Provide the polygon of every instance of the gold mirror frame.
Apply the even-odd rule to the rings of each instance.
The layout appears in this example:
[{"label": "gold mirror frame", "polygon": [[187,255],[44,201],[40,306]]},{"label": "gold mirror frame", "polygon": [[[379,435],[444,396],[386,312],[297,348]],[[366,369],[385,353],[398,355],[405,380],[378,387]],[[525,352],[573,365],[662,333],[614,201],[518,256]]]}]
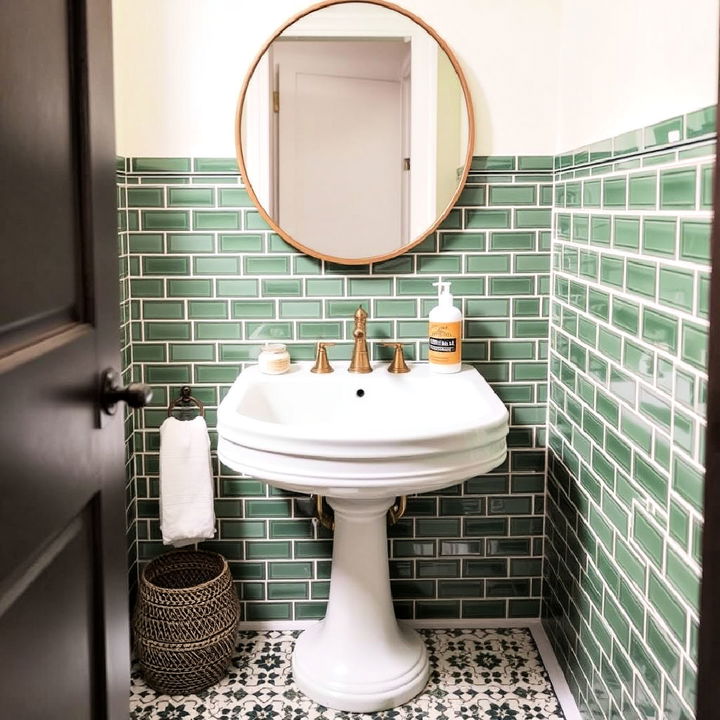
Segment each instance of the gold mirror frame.
[{"label": "gold mirror frame", "polygon": [[[474,151],[475,127],[474,110],[466,78],[455,55],[444,40],[430,26],[417,16],[407,10],[384,0],[324,0],[293,16],[274,33],[257,55],[245,77],[237,105],[235,125],[236,137],[236,154],[243,183],[252,201],[265,221],[275,233],[292,246],[309,255],[326,261],[344,265],[364,265],[385,261],[403,254],[415,247],[437,229],[450,212],[459,198],[468,176]],[[384,7],[403,15],[424,29],[438,44],[448,57],[458,77],[462,89],[466,107],[468,135],[464,169],[453,197],[437,219],[435,223],[414,240],[402,247],[384,255],[361,258],[345,258],[323,254],[302,244],[282,229],[269,215],[260,202],[248,178],[241,140],[241,120],[244,103],[250,82],[258,64],[273,42],[288,28],[297,21],[309,14],[323,8],[353,2],[357,2]]]}]

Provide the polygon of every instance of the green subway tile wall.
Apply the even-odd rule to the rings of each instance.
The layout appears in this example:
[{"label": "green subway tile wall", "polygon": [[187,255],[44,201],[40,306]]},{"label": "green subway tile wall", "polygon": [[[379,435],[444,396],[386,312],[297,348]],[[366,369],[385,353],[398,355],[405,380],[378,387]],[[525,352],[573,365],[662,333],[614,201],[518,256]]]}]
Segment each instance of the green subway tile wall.
[{"label": "green subway tile wall", "polygon": [[[456,302],[466,313],[464,359],[479,369],[512,410],[509,460],[493,473],[434,494],[409,498],[407,515],[390,530],[391,573],[398,616],[409,618],[495,618],[540,616],[545,480],[545,431],[553,157],[507,157],[495,168],[493,159],[477,157],[461,199],[441,228],[408,255],[369,267],[340,266],[303,256],[264,226],[249,200],[231,158],[125,158],[120,186],[127,345],[126,362],[134,379],[152,384],[155,394],[151,407],[136,414],[128,430],[133,456],[129,509],[131,533],[138,567],[163,551],[158,524],[158,431],[168,402],[185,382],[205,404],[214,443],[216,407],[240,370],[255,360],[263,342],[276,339],[287,343],[293,360],[311,360],[317,339],[333,339],[338,344],[329,350],[331,359],[349,359],[353,313],[359,303],[367,309],[373,359],[391,359],[381,342],[398,338],[408,343],[408,357],[420,360],[427,358],[427,316],[437,294],[432,285],[440,274],[452,281]],[[310,503],[216,465],[217,539],[204,544],[228,557],[242,599],[244,620],[302,620],[324,616],[333,537],[313,521]]]},{"label": "green subway tile wall", "polygon": [[[207,406],[213,442],[215,411],[229,385],[267,339],[283,339],[295,360],[311,360],[316,339],[336,339],[331,358],[349,358],[352,311],[361,303],[369,311],[373,359],[390,359],[380,341],[396,338],[407,340],[411,359],[426,359],[426,317],[434,303],[436,275],[450,275],[457,303],[466,313],[464,359],[479,368],[512,412],[508,462],[493,473],[439,493],[409,498],[408,513],[390,532],[391,574],[397,614],[406,618],[447,620],[538,616],[540,608],[556,652],[585,717],[594,719],[693,718],[697,644],[706,388],[711,187],[715,147],[714,106],[552,157],[476,157],[459,202],[439,229],[410,254],[373,266],[343,267],[300,255],[264,226],[242,186],[232,158],[135,158],[120,160],[119,184],[124,376],[154,385],[153,406],[128,418],[128,543],[132,583],[143,563],[163,551],[158,526],[158,429],[167,403],[186,382]],[[239,587],[245,620],[303,620],[323,617],[328,589],[332,536],[313,522],[309,499],[267,489],[263,483],[216,466],[218,538],[205,544],[227,556]]]},{"label": "green subway tile wall", "polygon": [[[712,107],[556,158],[552,286],[551,290],[548,484],[543,615],[554,647],[584,716],[594,719],[694,718],[705,420],[711,169],[714,161],[714,122],[699,126]],[[615,158],[633,153],[632,162]]]}]

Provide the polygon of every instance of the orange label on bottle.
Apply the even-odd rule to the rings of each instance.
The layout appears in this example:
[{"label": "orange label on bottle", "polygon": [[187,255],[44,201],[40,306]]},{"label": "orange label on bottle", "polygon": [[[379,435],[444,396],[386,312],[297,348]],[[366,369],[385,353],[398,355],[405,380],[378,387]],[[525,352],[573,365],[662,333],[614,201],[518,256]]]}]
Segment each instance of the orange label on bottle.
[{"label": "orange label on bottle", "polygon": [[461,333],[462,323],[459,321],[455,322],[429,322],[429,349],[428,358],[431,363],[447,365],[457,364],[461,362]]}]

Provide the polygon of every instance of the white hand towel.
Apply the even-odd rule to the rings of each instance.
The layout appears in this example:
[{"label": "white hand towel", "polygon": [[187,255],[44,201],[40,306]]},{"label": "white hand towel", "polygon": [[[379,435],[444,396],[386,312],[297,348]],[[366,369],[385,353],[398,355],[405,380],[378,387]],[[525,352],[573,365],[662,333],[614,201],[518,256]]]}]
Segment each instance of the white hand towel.
[{"label": "white hand towel", "polygon": [[199,416],[189,421],[181,421],[172,417],[167,418],[160,427],[160,521],[163,543],[179,547],[195,543],[215,535],[215,520],[213,504],[213,486],[209,436],[204,418]]}]

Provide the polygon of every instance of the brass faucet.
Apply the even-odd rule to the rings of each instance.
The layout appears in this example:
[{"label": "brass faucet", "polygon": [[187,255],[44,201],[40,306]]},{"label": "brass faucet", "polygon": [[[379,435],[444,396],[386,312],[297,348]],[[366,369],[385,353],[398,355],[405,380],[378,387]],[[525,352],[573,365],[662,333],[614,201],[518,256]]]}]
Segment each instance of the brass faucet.
[{"label": "brass faucet", "polygon": [[367,313],[360,305],[354,314],[355,324],[353,333],[354,341],[354,346],[351,361],[349,368],[349,372],[362,373],[368,373],[372,371],[369,360],[368,346],[366,337],[367,333],[366,329]]}]

